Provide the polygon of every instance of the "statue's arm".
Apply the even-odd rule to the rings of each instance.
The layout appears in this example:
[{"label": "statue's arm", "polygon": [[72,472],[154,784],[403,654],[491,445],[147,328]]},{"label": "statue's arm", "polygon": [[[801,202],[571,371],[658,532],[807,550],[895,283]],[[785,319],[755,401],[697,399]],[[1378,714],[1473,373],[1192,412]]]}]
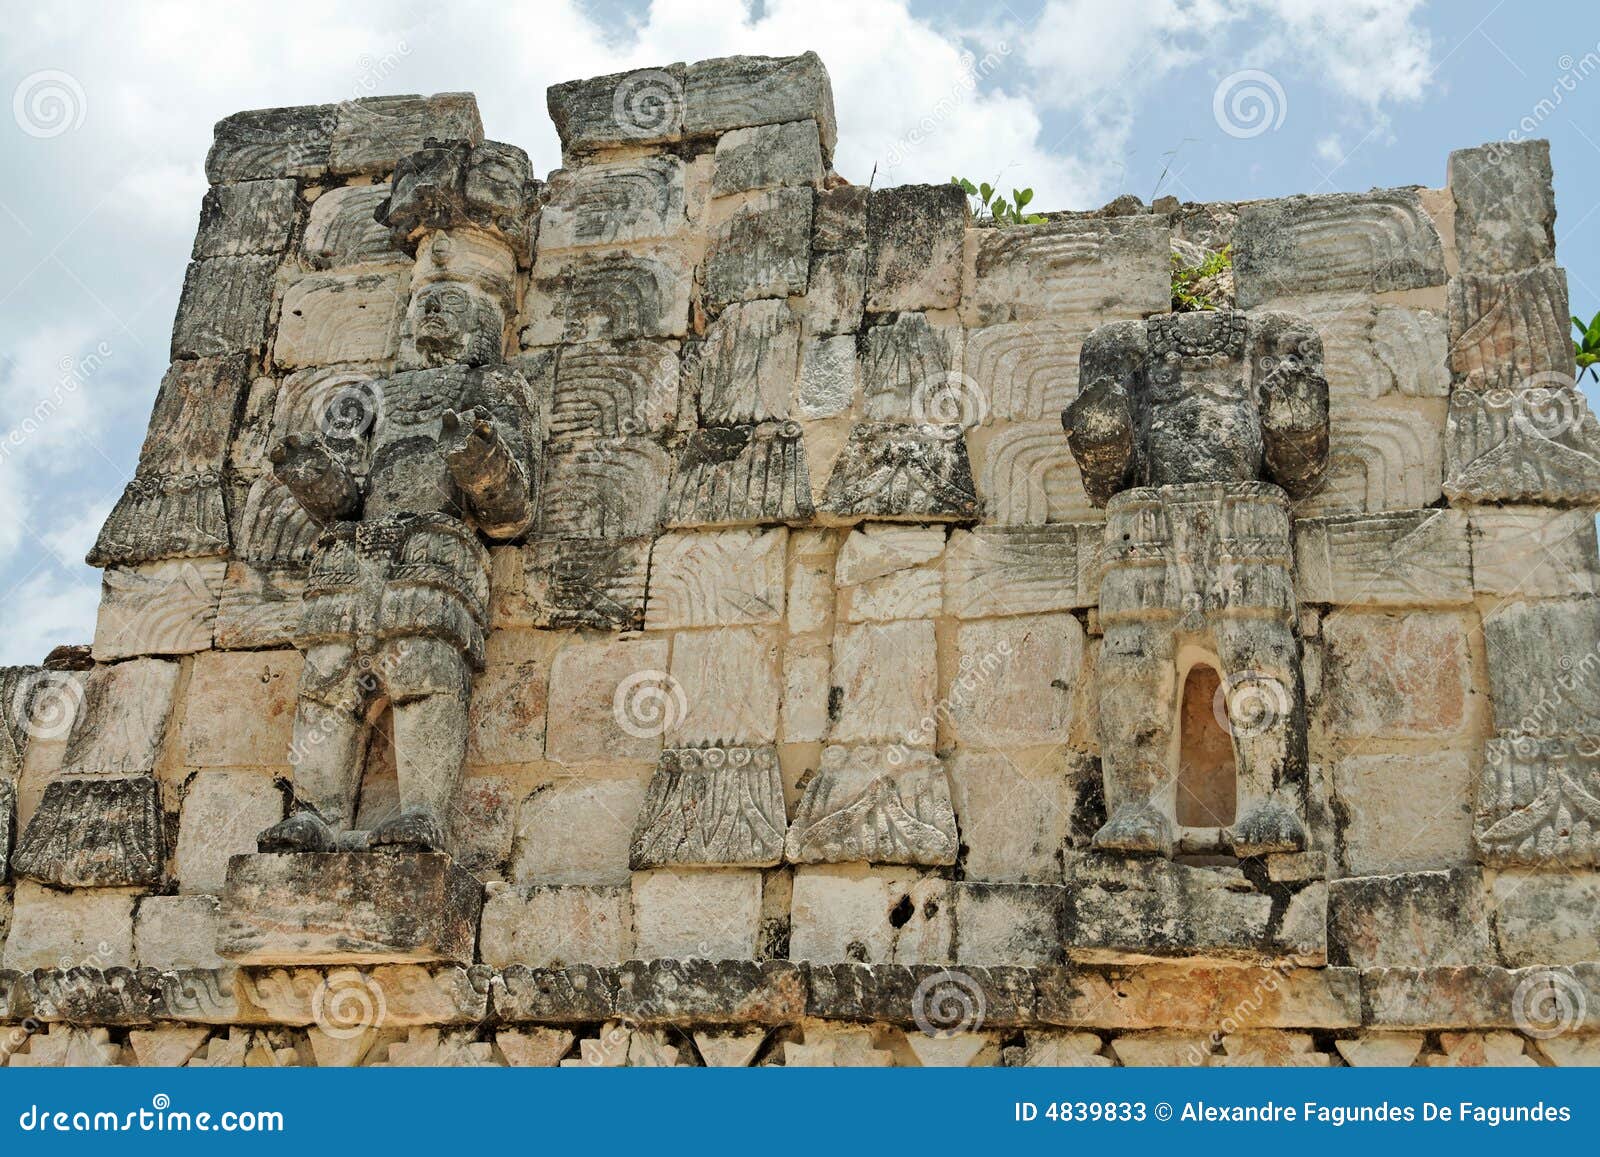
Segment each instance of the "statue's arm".
[{"label": "statue's arm", "polygon": [[530,418],[517,398],[495,389],[485,404],[463,411],[446,411],[443,420],[443,447],[449,471],[482,532],[493,539],[507,540],[521,536],[531,526],[535,513],[535,480],[529,477],[527,435]]},{"label": "statue's arm", "polygon": [[274,474],[290,491],[302,507],[320,524],[355,517],[359,512],[362,499],[361,484],[349,467],[330,451],[320,439],[309,435],[291,434],[272,447],[268,453]]},{"label": "statue's arm", "polygon": [[1104,378],[1091,384],[1063,411],[1062,420],[1069,446],[1078,464],[1086,494],[1095,505],[1104,506],[1111,496],[1126,486],[1133,461],[1134,443],[1134,422],[1131,403],[1125,386],[1114,378]]},{"label": "statue's arm", "polygon": [[1268,318],[1265,324],[1278,330],[1270,344],[1272,352],[1257,355],[1255,363],[1267,475],[1292,496],[1302,496],[1312,489],[1326,467],[1329,452],[1328,385],[1323,370],[1321,338],[1307,324]]}]

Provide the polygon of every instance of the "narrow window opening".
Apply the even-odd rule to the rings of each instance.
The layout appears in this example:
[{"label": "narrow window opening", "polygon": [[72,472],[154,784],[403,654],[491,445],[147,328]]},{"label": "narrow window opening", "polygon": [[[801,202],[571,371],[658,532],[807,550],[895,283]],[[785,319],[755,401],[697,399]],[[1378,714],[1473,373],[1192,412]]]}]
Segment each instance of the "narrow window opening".
[{"label": "narrow window opening", "polygon": [[1226,726],[1227,707],[1217,670],[1199,663],[1190,669],[1185,682],[1180,715],[1180,741],[1176,815],[1179,826],[1209,828],[1228,826],[1236,819],[1237,775],[1231,736]]}]

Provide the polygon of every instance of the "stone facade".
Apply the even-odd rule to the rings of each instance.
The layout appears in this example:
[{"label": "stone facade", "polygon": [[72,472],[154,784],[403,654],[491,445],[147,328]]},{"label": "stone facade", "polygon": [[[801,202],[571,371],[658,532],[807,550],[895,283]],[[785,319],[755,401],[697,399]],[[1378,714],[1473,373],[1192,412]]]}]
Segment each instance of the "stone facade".
[{"label": "stone facade", "polygon": [[[150,437],[92,553],[105,585],[94,645],[0,673],[0,1063],[191,1065],[1567,1065],[1600,1057],[1600,559],[1600,428],[1575,389],[1546,146],[1539,142],[1454,153],[1445,188],[1054,214],[1033,227],[977,226],[951,186],[863,189],[832,171],[837,131],[826,69],[808,54],[682,63],[555,86],[548,95],[566,166],[539,181],[521,150],[486,139],[471,96],[394,97],[238,114],[221,122]],[[1171,314],[1169,254],[1233,245],[1229,308]]]}]

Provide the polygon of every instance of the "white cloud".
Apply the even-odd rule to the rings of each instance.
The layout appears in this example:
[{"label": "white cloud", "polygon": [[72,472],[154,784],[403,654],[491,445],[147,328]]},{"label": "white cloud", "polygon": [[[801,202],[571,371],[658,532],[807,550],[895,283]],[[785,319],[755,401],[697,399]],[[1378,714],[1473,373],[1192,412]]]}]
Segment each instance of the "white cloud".
[{"label": "white cloud", "polygon": [[37,573],[9,591],[5,599],[5,630],[0,633],[0,664],[11,665],[38,664],[54,646],[69,643],[87,643],[91,641],[100,590],[96,576],[85,568],[81,576],[69,580],[52,573]]}]

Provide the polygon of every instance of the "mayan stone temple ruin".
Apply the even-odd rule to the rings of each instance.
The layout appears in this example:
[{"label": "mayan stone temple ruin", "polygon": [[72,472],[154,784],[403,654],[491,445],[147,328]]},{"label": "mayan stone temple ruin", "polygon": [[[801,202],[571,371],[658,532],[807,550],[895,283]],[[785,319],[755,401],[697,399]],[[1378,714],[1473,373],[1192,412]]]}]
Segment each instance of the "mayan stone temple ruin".
[{"label": "mayan stone temple ruin", "polygon": [[[20,1065],[1567,1065],[1600,1063],[1600,430],[1576,388],[1547,145],[1536,141],[1451,152],[1443,184],[1239,203],[1116,202],[1024,226],[975,221],[957,185],[870,187],[833,171],[836,122],[825,66],[813,55],[713,60],[559,84],[547,94],[564,166],[540,180],[522,148],[486,139],[471,95],[390,97],[235,114],[217,125],[197,232],[147,441],[89,559],[105,576],[94,642],[0,674],[0,1063]],[[1210,309],[1174,313],[1173,265],[1227,252]]]}]

